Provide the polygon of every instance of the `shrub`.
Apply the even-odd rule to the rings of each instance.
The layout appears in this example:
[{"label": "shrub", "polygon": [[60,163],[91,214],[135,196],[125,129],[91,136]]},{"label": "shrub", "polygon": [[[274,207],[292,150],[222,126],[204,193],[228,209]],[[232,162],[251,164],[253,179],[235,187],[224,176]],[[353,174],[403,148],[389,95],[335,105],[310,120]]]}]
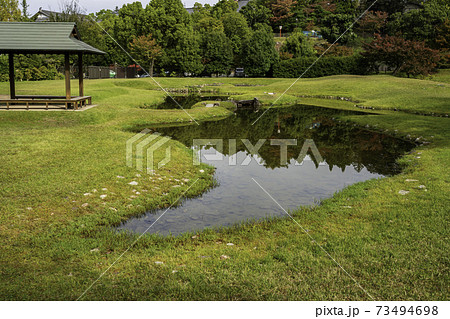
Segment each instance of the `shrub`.
[{"label": "shrub", "polygon": [[[21,68],[16,66],[15,77],[16,81],[30,81],[51,80],[60,79],[64,77],[57,69],[54,64],[48,64],[47,66],[43,65],[39,67],[33,67]],[[9,81],[9,71],[8,60],[7,55],[0,55],[0,82],[4,82]]]},{"label": "shrub", "polygon": [[312,40],[308,39],[302,32],[294,32],[286,39],[285,43],[281,46],[280,52],[288,53],[292,54],[294,58],[312,56],[316,53],[314,49]]},{"label": "shrub", "polygon": [[[366,72],[365,64],[361,56],[355,55],[354,56],[344,57],[329,57],[325,56],[317,60],[317,57],[307,58],[300,58],[280,61],[279,63],[275,64],[273,71],[273,76],[281,78],[300,77],[306,70],[306,73],[302,76],[308,78],[347,74],[365,74]],[[310,66],[315,62],[315,63],[311,68]]]},{"label": "shrub", "polygon": [[327,42],[325,43],[320,43],[315,45],[314,48],[316,51],[318,56],[324,54],[324,56],[350,56],[354,55],[354,49],[351,47],[344,46],[337,44],[333,45]]}]

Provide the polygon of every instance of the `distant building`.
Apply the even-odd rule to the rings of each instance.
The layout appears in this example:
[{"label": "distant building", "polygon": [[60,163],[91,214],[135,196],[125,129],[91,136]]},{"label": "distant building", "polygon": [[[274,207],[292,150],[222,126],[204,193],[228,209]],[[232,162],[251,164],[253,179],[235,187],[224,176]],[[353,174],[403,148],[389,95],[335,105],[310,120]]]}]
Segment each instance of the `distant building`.
[{"label": "distant building", "polygon": [[424,8],[422,7],[424,6],[419,3],[408,2],[405,6],[404,11],[404,13],[415,10],[418,10]]},{"label": "distant building", "polygon": [[36,22],[45,22],[50,21],[50,19],[51,17],[59,14],[58,12],[54,12],[49,10],[43,10],[42,7],[40,7],[38,12],[30,18]]},{"label": "distant building", "polygon": [[[238,7],[237,12],[238,12],[251,1],[249,0],[234,0],[238,3]],[[194,12],[194,8],[185,8],[189,14],[192,14]]]},{"label": "distant building", "polygon": [[[58,12],[47,10],[43,10],[42,7],[40,7],[38,12],[31,17],[32,20],[36,22],[46,22],[50,21],[52,17],[56,17],[64,14],[60,12]],[[81,14],[79,15],[84,16],[86,16],[87,15]]]}]

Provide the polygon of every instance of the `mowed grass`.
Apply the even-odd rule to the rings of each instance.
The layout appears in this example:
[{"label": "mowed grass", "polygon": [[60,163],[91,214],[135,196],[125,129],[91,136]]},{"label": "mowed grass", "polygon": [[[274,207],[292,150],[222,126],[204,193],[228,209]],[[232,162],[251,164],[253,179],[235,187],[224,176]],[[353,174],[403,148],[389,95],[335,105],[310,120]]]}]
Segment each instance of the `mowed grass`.
[{"label": "mowed grass", "polygon": [[446,83],[450,83],[450,69],[445,69],[441,70],[430,78],[434,81]]},{"label": "mowed grass", "polygon": [[[1,203],[0,208],[0,298],[4,300],[75,300],[81,296],[83,300],[361,300],[373,298],[379,300],[444,300],[449,298],[448,258],[449,132],[448,119],[386,111],[394,108],[411,112],[447,114],[449,109],[449,85],[443,82],[396,78],[388,76],[336,76],[317,79],[302,79],[277,101],[278,105],[298,101],[307,104],[357,110],[352,102],[322,99],[318,96],[350,97],[364,105],[382,109],[378,115],[346,117],[341,119],[399,136],[409,135],[430,142],[401,159],[405,173],[392,177],[352,185],[314,208],[302,208],[294,213],[295,220],[351,275],[353,280],[335,263],[290,219],[276,219],[241,225],[221,230],[164,238],[151,235],[144,236],[85,294],[86,289],[137,239],[139,235],[115,233],[113,226],[150,208],[167,207],[183,196],[196,196],[214,185],[213,168],[192,166],[192,152],[178,142],[170,141],[173,160],[153,176],[125,166],[125,142],[135,134],[129,128],[221,118],[231,113],[225,108],[196,108],[189,110],[156,110],[140,108],[164,101],[164,92],[150,79],[108,80],[87,80],[86,92],[92,96],[97,107],[84,112],[0,112]],[[197,79],[157,78],[163,87],[172,88],[199,85],[244,99],[258,96],[267,106],[277,100],[294,79]],[[62,94],[63,81],[17,83],[19,94]],[[0,94],[7,94],[7,83],[0,83]],[[400,190],[410,191],[407,195],[399,195]],[[316,96],[299,99],[299,95]],[[156,153],[157,158],[163,158],[164,154]]]}]

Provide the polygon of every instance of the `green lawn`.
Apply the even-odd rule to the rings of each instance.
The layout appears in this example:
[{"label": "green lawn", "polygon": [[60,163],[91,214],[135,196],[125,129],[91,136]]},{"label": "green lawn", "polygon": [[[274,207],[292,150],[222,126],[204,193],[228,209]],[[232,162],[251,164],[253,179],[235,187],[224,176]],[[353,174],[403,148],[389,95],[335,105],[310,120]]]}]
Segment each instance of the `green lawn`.
[{"label": "green lawn", "polygon": [[450,69],[443,69],[445,70],[440,70],[439,73],[436,74],[431,77],[431,79],[435,81],[440,82],[450,83]]},{"label": "green lawn", "polygon": [[[191,151],[176,141],[171,141],[173,161],[151,177],[125,165],[125,142],[135,134],[127,130],[137,125],[144,127],[152,124],[197,121],[227,116],[232,113],[226,108],[194,108],[187,111],[144,109],[164,100],[164,94],[151,79],[91,80],[86,82],[86,91],[98,106],[85,112],[31,112],[0,111],[0,196],[0,300],[75,300],[137,239],[138,235],[115,234],[113,226],[150,208],[167,207],[187,191],[186,196],[196,196],[214,184],[212,167],[192,167]],[[450,136],[448,118],[389,111],[394,108],[410,112],[448,114],[450,97],[447,70],[430,81],[380,76],[337,76],[314,79],[302,79],[280,98],[293,79],[158,78],[164,88],[172,88],[199,85],[245,99],[259,97],[266,106],[276,101],[277,106],[293,102],[356,110],[355,104],[377,108],[380,115],[348,116],[343,119],[404,136],[421,137],[431,143],[417,148],[401,160],[405,167],[404,173],[394,177],[354,184],[315,208],[303,208],[295,212],[295,218],[345,269],[376,300],[445,300],[449,298],[448,228]],[[175,238],[143,237],[83,296],[83,300],[315,300],[357,300],[370,298],[290,219],[276,219],[224,229],[220,232],[206,231],[193,238],[191,233]],[[18,94],[63,94],[63,81],[17,82]],[[345,97],[358,102],[322,99],[326,96]],[[8,83],[0,83],[0,95],[8,93]],[[190,179],[180,187],[174,188],[183,179]],[[409,190],[409,194],[401,196],[399,190]],[[136,199],[133,190],[142,193]],[[259,85],[243,87],[234,84]],[[128,185],[137,180],[138,186]]]}]

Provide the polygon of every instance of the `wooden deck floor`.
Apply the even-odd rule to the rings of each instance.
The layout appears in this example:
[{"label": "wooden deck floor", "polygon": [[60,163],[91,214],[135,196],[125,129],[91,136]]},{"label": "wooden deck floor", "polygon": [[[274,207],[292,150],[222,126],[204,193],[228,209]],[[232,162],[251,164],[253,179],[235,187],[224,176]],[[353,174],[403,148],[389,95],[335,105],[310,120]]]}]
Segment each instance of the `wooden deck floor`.
[{"label": "wooden deck floor", "polygon": [[78,111],[82,111],[94,107],[91,103],[91,96],[75,97],[75,96],[68,100],[64,97],[34,96],[19,96],[15,99],[10,99],[10,97],[6,95],[0,95],[0,110],[9,111]]}]

